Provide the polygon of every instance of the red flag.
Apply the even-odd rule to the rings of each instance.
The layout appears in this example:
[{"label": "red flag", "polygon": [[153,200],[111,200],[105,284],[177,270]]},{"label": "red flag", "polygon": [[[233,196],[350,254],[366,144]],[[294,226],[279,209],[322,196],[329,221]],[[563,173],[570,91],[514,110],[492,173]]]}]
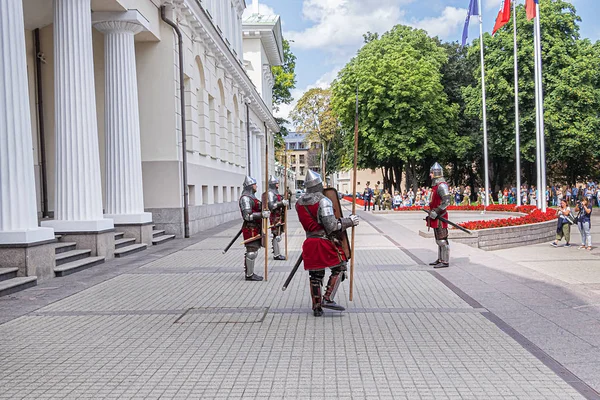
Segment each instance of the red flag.
[{"label": "red flag", "polygon": [[498,14],[492,34],[493,36],[499,29],[510,21],[511,13],[511,0],[504,0],[504,2]]},{"label": "red flag", "polygon": [[526,0],[525,5],[527,19],[530,20],[536,17],[536,5],[538,2],[538,0]]}]

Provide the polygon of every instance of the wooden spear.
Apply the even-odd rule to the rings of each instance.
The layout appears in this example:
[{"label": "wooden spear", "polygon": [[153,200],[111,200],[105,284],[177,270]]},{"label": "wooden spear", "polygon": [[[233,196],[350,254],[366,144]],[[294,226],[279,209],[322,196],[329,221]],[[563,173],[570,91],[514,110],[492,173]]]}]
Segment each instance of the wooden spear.
[{"label": "wooden spear", "polygon": [[[285,240],[285,256],[288,260],[288,208],[286,205],[284,212],[284,220],[285,224],[284,228]],[[285,193],[284,198],[289,201],[291,201],[288,196],[287,177],[287,148],[284,151],[284,189]]]},{"label": "wooden spear", "polygon": [[[354,153],[353,176],[353,195],[352,214],[356,215],[356,203],[357,181],[357,167],[358,145],[359,121],[359,117],[358,112],[359,108],[358,87],[357,83],[356,96],[356,109],[355,120],[354,143]],[[350,276],[349,283],[350,287],[349,292],[349,300],[353,302],[354,276],[355,248],[355,226],[352,227],[351,242]]]},{"label": "wooden spear", "polygon": [[[266,196],[263,196],[263,211],[269,211],[268,204],[269,176],[269,140],[267,127],[266,122],[264,122],[265,134],[265,192]],[[268,279],[268,241],[269,237],[268,233],[269,227],[269,219],[263,219],[263,223],[264,252],[265,256],[264,267],[264,278],[266,282]]]}]

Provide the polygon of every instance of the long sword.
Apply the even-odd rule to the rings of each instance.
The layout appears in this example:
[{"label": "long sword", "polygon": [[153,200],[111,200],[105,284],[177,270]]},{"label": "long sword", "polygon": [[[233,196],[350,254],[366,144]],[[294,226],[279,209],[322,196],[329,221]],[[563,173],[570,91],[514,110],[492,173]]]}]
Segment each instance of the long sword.
[{"label": "long sword", "polygon": [[[439,216],[435,219],[437,219],[448,224],[468,234],[472,234],[473,233],[469,230],[453,222],[452,222],[445,218],[440,216]],[[422,209],[425,213],[429,214],[429,211]],[[430,221],[432,219],[428,217]]]},{"label": "long sword", "polygon": [[242,229],[239,230],[239,231],[223,251],[222,254],[224,254],[232,247],[235,242],[240,236],[242,233]]},{"label": "long sword", "polygon": [[289,275],[284,284],[281,291],[285,291],[296,273],[299,268],[299,267],[303,260],[302,254],[301,253],[297,261]]}]

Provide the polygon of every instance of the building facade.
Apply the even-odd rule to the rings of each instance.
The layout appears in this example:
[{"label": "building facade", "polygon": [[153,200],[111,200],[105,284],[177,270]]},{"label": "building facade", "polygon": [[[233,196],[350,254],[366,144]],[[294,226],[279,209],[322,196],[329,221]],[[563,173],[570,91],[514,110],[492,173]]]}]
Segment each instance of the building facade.
[{"label": "building facade", "polygon": [[[266,167],[274,171],[273,134],[279,130],[272,113],[272,66],[283,63],[280,19],[276,16],[263,17],[251,12],[244,22],[244,0],[3,0],[0,4],[2,105],[0,113],[0,266],[16,247],[27,260],[27,252],[39,251],[59,233],[93,248],[92,254],[113,257],[115,227],[128,232],[139,242],[151,244],[151,225],[181,237],[186,231],[192,234],[239,217],[237,203],[245,175],[250,174],[259,179],[262,191]],[[20,275],[29,275],[36,272],[21,268]],[[183,51],[180,56],[179,33]]]}]

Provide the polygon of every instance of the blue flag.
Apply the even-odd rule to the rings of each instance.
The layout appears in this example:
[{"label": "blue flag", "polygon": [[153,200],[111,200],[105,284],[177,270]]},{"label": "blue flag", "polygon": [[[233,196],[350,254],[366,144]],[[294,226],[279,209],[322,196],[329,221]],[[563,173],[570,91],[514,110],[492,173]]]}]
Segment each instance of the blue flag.
[{"label": "blue flag", "polygon": [[467,41],[468,37],[469,24],[471,16],[478,15],[479,15],[478,2],[478,0],[470,0],[470,3],[467,16],[464,27],[462,38],[462,46],[465,46]]}]

